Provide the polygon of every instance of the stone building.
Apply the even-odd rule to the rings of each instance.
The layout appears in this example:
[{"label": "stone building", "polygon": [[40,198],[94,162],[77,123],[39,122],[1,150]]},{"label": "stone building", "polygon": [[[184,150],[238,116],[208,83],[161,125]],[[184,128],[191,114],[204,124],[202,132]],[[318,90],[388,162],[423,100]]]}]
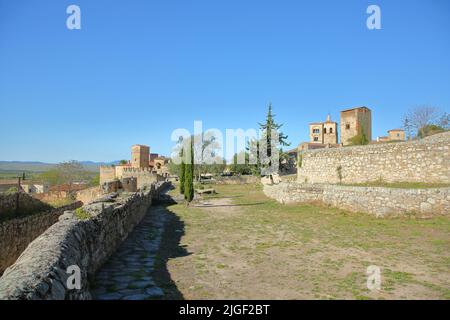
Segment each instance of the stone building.
[{"label": "stone building", "polygon": [[141,145],[133,145],[132,147],[131,162],[131,166],[134,168],[148,168],[150,163],[150,148],[149,146]]},{"label": "stone building", "polygon": [[364,106],[363,107],[359,107],[345,110],[341,111],[340,128],[340,141],[344,146],[350,144],[350,139],[356,136],[361,133],[364,133],[369,141],[373,140],[372,139],[372,129],[371,110]]},{"label": "stone building", "polygon": [[310,143],[321,144],[337,144],[338,142],[337,127],[337,123],[332,121],[329,114],[325,122],[313,123],[309,124],[310,130]]},{"label": "stone building", "polygon": [[160,164],[160,170],[156,170],[154,164],[150,159],[150,147],[143,145],[133,145],[131,148],[131,161],[125,164],[112,166],[100,166],[100,184],[103,185],[103,184],[117,180],[121,181],[123,185],[128,185],[136,178],[136,182],[137,188],[141,188],[146,185],[149,185],[155,182],[165,180],[164,169],[167,167]]},{"label": "stone building", "polygon": [[388,136],[390,141],[405,141],[405,131],[401,129],[393,129],[388,131]]},{"label": "stone building", "polygon": [[388,131],[388,136],[383,136],[377,137],[376,142],[381,143],[396,141],[406,141],[405,132],[403,129],[393,129]]}]

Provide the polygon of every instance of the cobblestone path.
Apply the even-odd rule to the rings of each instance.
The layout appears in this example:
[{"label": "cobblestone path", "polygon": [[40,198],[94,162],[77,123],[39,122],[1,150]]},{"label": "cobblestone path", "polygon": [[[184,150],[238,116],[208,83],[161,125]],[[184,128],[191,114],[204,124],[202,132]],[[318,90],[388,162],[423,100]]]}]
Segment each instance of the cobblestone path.
[{"label": "cobblestone path", "polygon": [[165,207],[161,206],[153,206],[149,211],[138,226],[132,231],[128,237],[104,266],[98,272],[93,283],[93,288],[91,292],[94,299],[103,300],[136,300],[161,299],[164,294],[162,289],[157,286],[154,280],[153,275],[155,268],[155,259],[160,245],[165,223],[167,219]]}]

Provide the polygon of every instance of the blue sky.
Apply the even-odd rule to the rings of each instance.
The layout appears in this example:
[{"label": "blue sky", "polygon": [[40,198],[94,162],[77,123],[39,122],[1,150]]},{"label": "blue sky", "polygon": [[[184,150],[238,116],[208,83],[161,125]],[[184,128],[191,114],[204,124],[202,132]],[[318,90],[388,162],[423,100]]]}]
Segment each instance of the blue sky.
[{"label": "blue sky", "polygon": [[[131,144],[149,144],[152,152],[170,154],[172,129],[181,128],[193,129],[193,120],[202,120],[205,128],[255,128],[258,121],[263,121],[268,103],[272,102],[278,121],[284,123],[284,130],[293,146],[308,139],[308,122],[324,120],[328,112],[338,121],[340,110],[354,106],[367,105],[373,112],[373,138],[401,125],[401,117],[407,109],[419,105],[432,105],[448,111],[450,103],[450,0],[369,1],[357,0],[333,1],[174,0],[156,1],[152,0],[104,1],[70,0],[44,1],[0,0],[0,160],[31,160],[57,162],[71,159],[101,161],[129,158]],[[379,5],[382,12],[382,30],[367,30],[366,25],[366,8],[371,4]],[[81,30],[67,30],[66,25],[66,9],[71,3],[81,7]]]}]

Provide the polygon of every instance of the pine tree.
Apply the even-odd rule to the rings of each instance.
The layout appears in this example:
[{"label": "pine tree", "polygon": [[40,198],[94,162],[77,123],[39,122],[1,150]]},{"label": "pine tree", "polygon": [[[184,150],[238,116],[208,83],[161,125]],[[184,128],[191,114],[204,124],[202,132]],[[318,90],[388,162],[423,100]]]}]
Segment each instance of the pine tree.
[{"label": "pine tree", "polygon": [[193,142],[193,138],[191,138],[190,145],[190,150],[187,155],[190,159],[186,165],[185,166],[185,171],[184,192],[185,200],[189,203],[193,200],[194,196],[194,157]]},{"label": "pine tree", "polygon": [[184,194],[185,186],[185,178],[186,166],[184,160],[184,155],[183,148],[180,153],[181,162],[180,167],[180,193],[183,194]]},{"label": "pine tree", "polygon": [[[288,146],[291,144],[287,142],[288,136],[283,134],[280,129],[284,124],[279,124],[274,121],[275,116],[272,112],[272,104],[270,103],[268,107],[268,112],[266,118],[266,120],[264,124],[259,123],[260,128],[262,132],[262,138],[265,143],[266,150],[266,154],[269,159],[269,164],[266,166],[270,167],[272,165],[272,143],[277,144],[273,148],[278,148],[281,146]],[[280,156],[278,160],[281,168],[281,162],[284,156],[281,147],[278,152]],[[272,141],[272,133],[273,131],[278,133],[278,141]]]}]

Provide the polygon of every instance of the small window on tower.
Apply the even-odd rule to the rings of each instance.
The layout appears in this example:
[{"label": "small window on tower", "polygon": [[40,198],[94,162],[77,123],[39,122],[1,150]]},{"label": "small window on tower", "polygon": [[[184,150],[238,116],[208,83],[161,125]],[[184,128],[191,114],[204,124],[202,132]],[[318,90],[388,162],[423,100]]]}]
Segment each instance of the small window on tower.
[{"label": "small window on tower", "polygon": [[314,137],[314,141],[318,141],[318,137]]},{"label": "small window on tower", "polygon": [[328,129],[324,128],[324,134],[328,133],[327,132],[327,130]]},{"label": "small window on tower", "polygon": [[350,129],[350,124],[346,124],[346,129]]},{"label": "small window on tower", "polygon": [[333,133],[333,128],[330,128],[330,134]]}]

